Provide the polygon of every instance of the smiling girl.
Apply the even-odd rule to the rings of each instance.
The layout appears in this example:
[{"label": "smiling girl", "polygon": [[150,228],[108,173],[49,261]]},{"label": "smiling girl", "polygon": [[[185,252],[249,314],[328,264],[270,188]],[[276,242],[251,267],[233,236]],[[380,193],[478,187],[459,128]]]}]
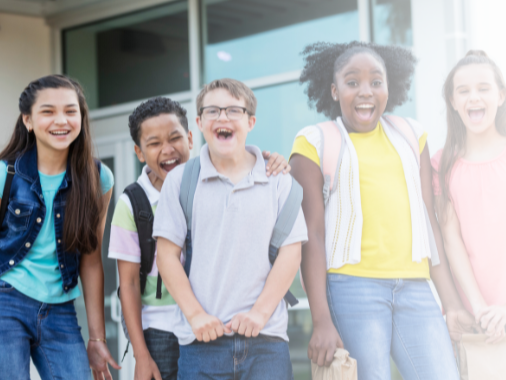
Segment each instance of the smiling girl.
[{"label": "smiling girl", "polygon": [[506,212],[506,85],[500,69],[483,51],[470,51],[450,72],[444,86],[444,95],[447,107],[447,139],[443,150],[436,153],[432,159],[432,163],[437,173],[434,177],[434,189],[438,200],[437,207],[445,245],[453,274],[459,285],[459,291],[466,307],[489,336],[488,342],[496,342],[505,338],[506,314]]},{"label": "smiling girl", "polygon": [[[41,78],[30,83],[19,97],[20,114],[9,144],[0,154],[0,183],[1,205],[7,208],[0,232],[0,370],[3,379],[30,378],[30,356],[42,379],[90,379],[90,365],[95,379],[112,379],[107,363],[119,370],[106,345],[104,316],[103,271],[101,256],[101,247],[107,208],[112,194],[113,178],[111,171],[93,157],[87,105],[81,87],[75,82],[61,75],[54,75]],[[87,352],[77,322],[74,301],[81,293],[77,285],[79,275],[82,281],[90,336]],[[4,192],[9,172],[14,173],[9,193]]]},{"label": "smiling girl", "polygon": [[337,347],[345,347],[358,362],[358,379],[390,379],[390,355],[394,359],[404,379],[458,379],[450,338],[439,308],[432,294],[427,280],[433,279],[448,315],[448,324],[454,323],[464,312],[450,274],[433,208],[430,159],[425,132],[414,120],[383,115],[407,100],[416,58],[403,48],[353,42],[349,44],[317,44],[308,46],[304,52],[306,64],[300,81],[308,84],[307,93],[311,103],[332,121],[303,129],[296,137],[290,162],[293,175],[304,188],[303,210],[308,227],[309,241],[303,248],[302,270],[312,314],[314,328],[307,355],[318,365],[329,365]]}]

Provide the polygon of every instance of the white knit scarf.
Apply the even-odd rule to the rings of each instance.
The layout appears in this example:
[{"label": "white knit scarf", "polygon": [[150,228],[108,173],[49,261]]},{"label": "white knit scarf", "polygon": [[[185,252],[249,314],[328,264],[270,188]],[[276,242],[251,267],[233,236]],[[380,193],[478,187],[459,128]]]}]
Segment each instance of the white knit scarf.
[{"label": "white knit scarf", "polygon": [[[358,264],[361,260],[361,247],[363,220],[361,204],[358,157],[353,144],[339,116],[336,121],[342,137],[345,141],[342,162],[339,168],[337,186],[339,209],[339,215],[334,231],[325,232],[334,234],[332,241],[334,246],[327,250],[328,268],[339,268],[346,264]],[[412,235],[412,258],[414,262],[421,262],[422,258],[431,257],[431,249],[437,257],[437,250],[427,213],[422,196],[419,163],[405,138],[383,118],[381,124],[388,138],[400,156],[407,186],[411,213]],[[437,265],[439,261],[436,257],[432,264]]]}]

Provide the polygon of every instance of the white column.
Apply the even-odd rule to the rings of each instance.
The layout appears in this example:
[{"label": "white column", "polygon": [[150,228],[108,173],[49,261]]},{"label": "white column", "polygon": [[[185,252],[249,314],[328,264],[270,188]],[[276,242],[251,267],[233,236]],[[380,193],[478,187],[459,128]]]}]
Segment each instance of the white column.
[{"label": "white column", "polygon": [[190,88],[192,100],[188,112],[189,129],[192,130],[194,146],[192,152],[192,157],[193,157],[199,154],[202,143],[202,136],[198,128],[195,120],[197,115],[196,104],[196,99],[201,87],[201,60],[200,53],[201,49],[200,26],[200,0],[188,0],[189,30],[190,76]]},{"label": "white column", "polygon": [[357,5],[359,17],[359,31],[360,41],[366,42],[370,42],[371,37],[371,33],[370,26],[371,28],[370,11],[370,0],[357,0]]}]

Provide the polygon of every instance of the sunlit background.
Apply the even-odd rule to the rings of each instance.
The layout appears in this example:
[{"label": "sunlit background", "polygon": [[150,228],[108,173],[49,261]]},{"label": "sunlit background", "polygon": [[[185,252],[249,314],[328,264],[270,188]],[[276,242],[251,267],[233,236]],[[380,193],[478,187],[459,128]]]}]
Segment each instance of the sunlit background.
[{"label": "sunlit background", "polygon": [[[398,114],[418,119],[429,132],[429,145],[433,153],[442,147],[445,136],[444,104],[441,95],[442,84],[450,68],[470,49],[483,49],[505,70],[506,0],[197,0],[177,1],[155,0],[0,0],[0,146],[4,145],[9,138],[17,116],[17,99],[26,84],[35,78],[52,73],[64,73],[80,81],[84,87],[90,108],[93,131],[98,156],[114,171],[116,183],[113,206],[126,185],[134,181],[140,171],[127,128],[128,114],[143,100],[156,95],[166,95],[181,102],[188,109],[191,130],[197,135],[194,153],[198,152],[201,140],[195,125],[195,99],[202,84],[217,78],[230,77],[244,81],[253,89],[258,99],[257,124],[248,141],[266,150],[277,151],[288,157],[295,133],[303,127],[325,119],[308,107],[304,89],[297,83],[303,63],[300,53],[305,46],[318,41],[343,42],[358,40],[400,45],[412,50],[419,59],[408,102],[397,110]],[[301,301],[297,309],[290,311],[289,333],[291,355],[296,379],[310,379],[310,366],[305,354],[312,327],[306,298],[297,278],[292,288]],[[104,266],[106,273],[106,304],[107,338],[110,349],[116,359],[121,359],[126,343],[118,323],[119,302],[114,295],[118,281],[115,262],[107,259],[111,207],[103,247]],[[130,350],[120,372],[113,371],[114,379],[133,379],[134,360]],[[75,302],[84,338],[88,336],[82,297]],[[394,367],[393,378],[400,378]]]}]

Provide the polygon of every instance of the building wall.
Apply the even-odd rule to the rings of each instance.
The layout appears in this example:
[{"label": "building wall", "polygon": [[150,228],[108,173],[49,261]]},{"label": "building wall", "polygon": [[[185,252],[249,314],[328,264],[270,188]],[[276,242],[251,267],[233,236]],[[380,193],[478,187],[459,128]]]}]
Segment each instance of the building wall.
[{"label": "building wall", "polygon": [[19,96],[28,83],[32,80],[51,73],[51,51],[50,28],[46,26],[43,18],[30,17],[0,13],[0,116],[0,147],[5,146],[9,139],[18,115],[18,100]]}]

